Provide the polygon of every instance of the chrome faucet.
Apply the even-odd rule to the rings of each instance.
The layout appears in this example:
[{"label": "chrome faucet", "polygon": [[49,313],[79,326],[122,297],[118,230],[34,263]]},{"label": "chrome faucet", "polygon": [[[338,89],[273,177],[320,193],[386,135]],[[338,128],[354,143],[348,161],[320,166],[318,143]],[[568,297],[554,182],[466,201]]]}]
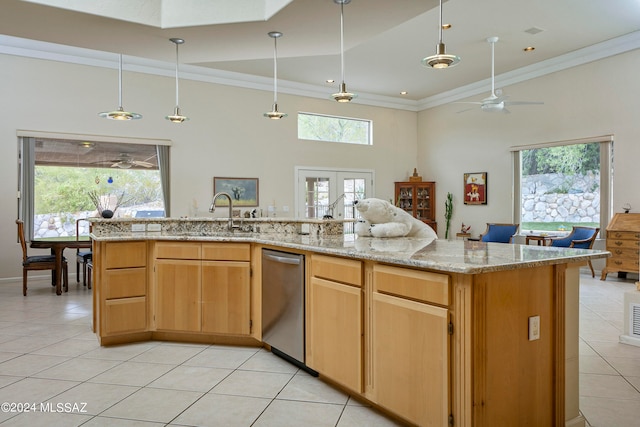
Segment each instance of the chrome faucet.
[{"label": "chrome faucet", "polygon": [[223,196],[227,197],[229,201],[229,217],[228,230],[232,232],[234,228],[233,223],[233,217],[232,212],[233,214],[232,198],[230,194],[225,192],[217,192],[213,197],[213,198],[209,211],[211,213],[215,212],[215,203],[218,197]]}]

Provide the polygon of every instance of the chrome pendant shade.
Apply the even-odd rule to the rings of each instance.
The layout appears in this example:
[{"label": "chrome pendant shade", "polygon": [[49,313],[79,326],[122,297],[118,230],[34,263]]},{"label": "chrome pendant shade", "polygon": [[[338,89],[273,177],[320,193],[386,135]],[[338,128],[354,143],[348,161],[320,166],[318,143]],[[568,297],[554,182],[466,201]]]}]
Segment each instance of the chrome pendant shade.
[{"label": "chrome pendant shade", "polygon": [[340,36],[341,44],[341,76],[342,80],[339,89],[340,91],[331,95],[334,100],[338,102],[343,103],[349,102],[353,99],[357,97],[357,95],[353,93],[348,92],[346,88],[345,77],[344,52],[344,4],[349,4],[352,0],[334,0],[334,3],[339,4],[341,8],[341,18],[340,22],[341,32]]},{"label": "chrome pendant shade", "polygon": [[165,118],[170,121],[174,123],[181,123],[185,121],[189,120],[189,118],[182,115],[179,106],[179,79],[178,74],[179,60],[178,51],[179,45],[185,42],[182,38],[169,38],[170,41],[175,44],[176,50],[175,82],[176,104],[174,110],[174,114],[166,116]]},{"label": "chrome pendant shade", "polygon": [[461,58],[458,56],[450,54],[446,54],[442,34],[443,30],[442,13],[442,0],[440,0],[440,8],[439,12],[440,16],[439,21],[439,42],[437,46],[436,54],[425,58],[421,61],[424,66],[436,69],[442,69],[452,67],[456,65],[460,62]]},{"label": "chrome pendant shade", "polygon": [[119,54],[119,71],[118,75],[119,91],[119,105],[118,109],[114,111],[104,112],[98,113],[99,117],[105,118],[113,120],[120,120],[124,121],[129,120],[134,120],[141,119],[143,115],[136,113],[124,111],[122,104],[122,54]]},{"label": "chrome pendant shade", "polygon": [[273,38],[274,42],[274,98],[272,107],[272,111],[264,113],[264,117],[275,120],[287,117],[287,114],[278,111],[277,96],[277,39],[283,35],[283,33],[274,31],[268,33],[269,37]]}]

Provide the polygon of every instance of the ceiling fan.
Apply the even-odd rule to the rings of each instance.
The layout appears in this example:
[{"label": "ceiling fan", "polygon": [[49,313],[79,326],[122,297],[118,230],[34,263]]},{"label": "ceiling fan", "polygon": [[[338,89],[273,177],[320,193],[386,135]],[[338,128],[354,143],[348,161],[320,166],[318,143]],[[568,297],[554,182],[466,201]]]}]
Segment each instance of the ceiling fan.
[{"label": "ceiling fan", "polygon": [[[495,48],[495,43],[500,39],[496,36],[494,36],[487,38],[487,42],[491,44],[492,61],[491,78],[491,94],[481,101],[473,102],[456,102],[459,103],[479,105],[481,110],[487,112],[494,112],[511,113],[505,106],[518,105],[537,105],[544,104],[543,102],[523,101],[512,101],[508,100],[508,95],[503,95],[501,89],[495,90],[495,56],[494,52]],[[474,107],[457,112],[460,113],[474,109]]]},{"label": "ceiling fan", "polygon": [[98,162],[96,163],[112,163],[110,167],[115,167],[123,169],[128,169],[134,166],[139,166],[149,168],[153,166],[153,164],[146,161],[139,161],[135,160],[129,155],[125,153],[121,153],[117,159]]}]

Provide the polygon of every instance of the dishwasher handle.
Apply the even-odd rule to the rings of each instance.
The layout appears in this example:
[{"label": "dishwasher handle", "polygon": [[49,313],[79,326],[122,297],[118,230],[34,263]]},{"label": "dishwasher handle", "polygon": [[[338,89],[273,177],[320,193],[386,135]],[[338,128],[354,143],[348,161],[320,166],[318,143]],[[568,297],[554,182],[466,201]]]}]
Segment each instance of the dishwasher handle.
[{"label": "dishwasher handle", "polygon": [[266,259],[277,262],[285,264],[300,265],[301,261],[299,257],[292,258],[263,253],[263,258]]}]

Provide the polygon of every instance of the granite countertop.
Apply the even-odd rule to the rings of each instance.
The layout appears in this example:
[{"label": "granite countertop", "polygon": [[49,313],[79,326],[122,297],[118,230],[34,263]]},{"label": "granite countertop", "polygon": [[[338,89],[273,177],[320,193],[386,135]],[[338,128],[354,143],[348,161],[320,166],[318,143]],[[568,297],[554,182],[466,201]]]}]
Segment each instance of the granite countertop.
[{"label": "granite countertop", "polygon": [[477,242],[472,241],[412,238],[383,238],[359,237],[352,234],[322,236],[293,234],[267,233],[223,232],[206,235],[198,233],[171,234],[160,232],[124,232],[98,236],[90,235],[95,241],[161,240],[213,242],[248,242],[299,250],[413,267],[458,273],[473,274],[546,265],[580,262],[585,262],[590,259],[605,258],[611,255],[607,251],[527,245]]}]

